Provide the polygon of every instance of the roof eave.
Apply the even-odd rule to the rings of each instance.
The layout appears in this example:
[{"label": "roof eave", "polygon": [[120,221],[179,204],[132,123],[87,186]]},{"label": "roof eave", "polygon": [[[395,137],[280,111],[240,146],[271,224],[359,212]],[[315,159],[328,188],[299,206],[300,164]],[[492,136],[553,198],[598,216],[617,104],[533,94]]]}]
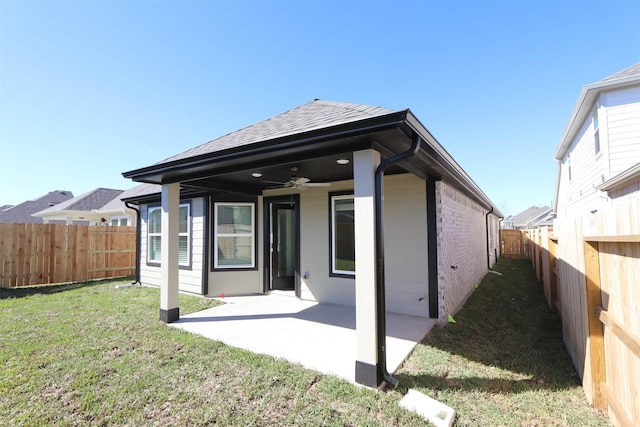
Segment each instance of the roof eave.
[{"label": "roof eave", "polygon": [[255,157],[262,157],[280,152],[284,149],[290,150],[296,148],[318,148],[318,146],[340,138],[346,138],[383,130],[397,126],[404,123],[408,109],[366,119],[310,131],[300,134],[295,134],[234,148],[164,163],[157,164],[123,173],[123,177],[134,181],[155,184],[162,184],[167,176],[178,173],[182,170],[197,168],[203,166],[216,165],[221,167],[231,164],[240,159],[246,160]]},{"label": "roof eave", "polygon": [[609,191],[621,188],[636,181],[640,179],[640,162],[625,171],[595,187],[596,190]]},{"label": "roof eave", "polygon": [[554,157],[556,160],[561,161],[570,147],[584,120],[591,112],[591,110],[601,92],[619,89],[640,83],[640,75],[637,75],[613,80],[602,81],[587,85],[583,87],[567,124],[560,142],[555,152]]},{"label": "roof eave", "polygon": [[492,212],[499,217],[504,217],[504,215],[499,209],[480,188],[437,140],[433,136],[411,111],[407,109],[407,116],[406,121],[410,128],[419,135],[422,139],[433,151],[437,158],[435,159],[449,174],[449,178],[456,180],[452,184],[462,190]]}]

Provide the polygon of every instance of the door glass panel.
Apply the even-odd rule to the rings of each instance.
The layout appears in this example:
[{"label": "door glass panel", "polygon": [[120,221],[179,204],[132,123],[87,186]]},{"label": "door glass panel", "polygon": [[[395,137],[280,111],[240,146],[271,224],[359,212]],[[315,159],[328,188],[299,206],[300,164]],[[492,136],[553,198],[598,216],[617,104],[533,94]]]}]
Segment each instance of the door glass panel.
[{"label": "door glass panel", "polygon": [[278,277],[286,277],[294,275],[293,261],[294,257],[294,247],[293,224],[293,209],[278,209],[277,212],[277,250],[278,254],[277,263],[277,272]]}]

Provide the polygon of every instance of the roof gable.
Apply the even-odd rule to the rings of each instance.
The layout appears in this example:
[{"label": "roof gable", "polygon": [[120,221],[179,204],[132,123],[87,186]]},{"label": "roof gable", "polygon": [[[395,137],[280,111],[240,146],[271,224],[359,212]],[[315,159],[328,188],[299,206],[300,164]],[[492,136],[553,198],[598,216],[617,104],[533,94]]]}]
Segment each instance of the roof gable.
[{"label": "roof gable", "polygon": [[49,214],[57,213],[63,211],[86,211],[88,212],[98,210],[122,193],[122,190],[99,188],[96,189],[46,209],[36,212],[37,216],[45,216]]},{"label": "roof gable", "polygon": [[0,222],[23,223],[42,223],[42,219],[33,217],[32,214],[54,206],[69,199],[73,198],[73,193],[69,191],[64,191],[56,190],[38,198],[38,199],[26,201],[22,203],[5,209],[0,212]]},{"label": "roof gable", "polygon": [[547,206],[537,207],[539,206],[533,206],[514,216],[509,220],[516,226],[525,226],[537,219],[546,215],[551,212],[551,208]]},{"label": "roof gable", "polygon": [[557,161],[561,161],[569,149],[573,140],[585,121],[590,117],[591,111],[595,103],[602,92],[610,91],[632,86],[640,85],[640,62],[616,73],[597,82],[584,86],[582,89],[573,111],[569,119],[562,137],[554,155],[554,157]]},{"label": "roof gable", "polygon": [[270,118],[233,132],[159,162],[156,165],[206,154],[296,134],[343,124],[396,112],[395,110],[379,107],[339,102],[325,101],[317,99]]}]

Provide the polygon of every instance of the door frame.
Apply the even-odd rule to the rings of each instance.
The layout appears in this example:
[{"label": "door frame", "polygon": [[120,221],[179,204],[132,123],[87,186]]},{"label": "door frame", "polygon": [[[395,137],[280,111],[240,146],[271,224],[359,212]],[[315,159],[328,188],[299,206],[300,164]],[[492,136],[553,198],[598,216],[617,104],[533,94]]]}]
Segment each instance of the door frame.
[{"label": "door frame", "polygon": [[300,194],[290,194],[286,195],[267,197],[263,197],[263,264],[264,268],[263,275],[263,293],[267,293],[271,290],[272,272],[271,246],[272,238],[272,210],[274,204],[292,203],[294,214],[295,245],[294,252],[294,288],[295,296],[300,298],[301,277],[300,270],[300,250],[301,246],[300,241]]}]

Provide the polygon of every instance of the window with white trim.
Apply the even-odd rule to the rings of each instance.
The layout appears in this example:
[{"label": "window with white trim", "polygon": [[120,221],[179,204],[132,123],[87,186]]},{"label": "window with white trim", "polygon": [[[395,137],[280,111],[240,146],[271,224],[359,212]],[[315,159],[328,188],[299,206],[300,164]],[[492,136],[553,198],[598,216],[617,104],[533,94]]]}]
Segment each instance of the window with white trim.
[{"label": "window with white trim", "polygon": [[110,222],[111,226],[128,226],[129,217],[127,216],[118,216],[116,217],[110,217]]},{"label": "window with white trim", "polygon": [[601,149],[600,146],[599,129],[598,110],[598,106],[597,104],[593,111],[592,116],[593,125],[594,137],[594,144],[595,154],[597,155],[599,154]]},{"label": "window with white trim", "polygon": [[[147,228],[148,242],[147,258],[150,263],[161,263],[161,220],[162,212],[161,207],[157,207],[150,207],[148,211],[148,224]],[[178,247],[179,265],[187,267],[190,263],[190,204],[180,204],[179,209],[179,228]]]},{"label": "window with white trim", "polygon": [[239,203],[217,202],[214,205],[214,269],[236,269],[255,268],[256,264],[255,257],[255,203]]},{"label": "window with white trim", "polygon": [[336,276],[345,275],[351,276],[355,275],[355,240],[354,217],[354,197],[351,193],[347,195],[331,195],[331,221],[330,225],[331,233],[331,274]]}]

